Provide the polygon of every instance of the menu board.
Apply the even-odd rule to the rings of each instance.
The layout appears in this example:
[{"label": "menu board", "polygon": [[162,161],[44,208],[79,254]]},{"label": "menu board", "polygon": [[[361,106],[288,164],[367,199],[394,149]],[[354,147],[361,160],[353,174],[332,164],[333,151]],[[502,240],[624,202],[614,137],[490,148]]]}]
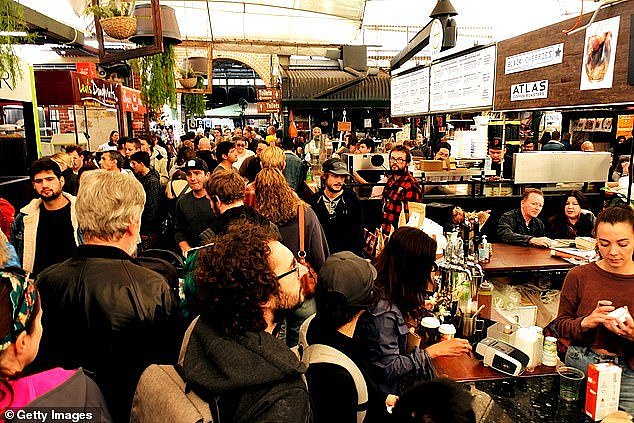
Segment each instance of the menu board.
[{"label": "menu board", "polygon": [[494,45],[486,48],[432,65],[430,79],[430,108],[431,112],[452,111],[475,108],[489,107],[493,105],[496,52]]},{"label": "menu board", "polygon": [[403,75],[394,76],[391,80],[391,116],[410,116],[423,114],[429,112],[429,85],[430,67],[423,68]]}]

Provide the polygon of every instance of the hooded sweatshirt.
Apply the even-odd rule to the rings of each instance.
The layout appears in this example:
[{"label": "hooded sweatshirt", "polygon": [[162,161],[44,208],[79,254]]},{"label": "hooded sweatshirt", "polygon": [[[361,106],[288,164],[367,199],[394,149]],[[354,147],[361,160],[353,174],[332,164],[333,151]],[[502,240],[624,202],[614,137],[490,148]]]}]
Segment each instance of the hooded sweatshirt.
[{"label": "hooded sweatshirt", "polygon": [[196,325],[191,335],[183,360],[183,376],[193,390],[207,402],[212,403],[217,400],[221,422],[247,423],[308,422],[310,417],[309,397],[306,386],[302,378],[305,369],[294,354],[284,343],[265,332],[249,332],[236,338],[221,337],[201,318]]}]

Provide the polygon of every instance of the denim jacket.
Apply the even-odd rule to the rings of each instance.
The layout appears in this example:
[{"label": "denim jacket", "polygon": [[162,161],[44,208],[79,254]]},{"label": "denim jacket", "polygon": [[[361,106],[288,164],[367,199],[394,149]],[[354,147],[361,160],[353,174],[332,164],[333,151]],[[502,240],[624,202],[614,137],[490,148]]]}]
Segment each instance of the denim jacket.
[{"label": "denim jacket", "polygon": [[390,305],[387,300],[381,299],[369,313],[364,313],[358,321],[355,336],[362,344],[362,350],[367,354],[366,358],[370,364],[379,389],[386,394],[399,394],[412,383],[417,380],[426,380],[434,377],[430,359],[426,352],[417,347],[410,353],[406,353],[408,328],[402,313],[396,305]]}]

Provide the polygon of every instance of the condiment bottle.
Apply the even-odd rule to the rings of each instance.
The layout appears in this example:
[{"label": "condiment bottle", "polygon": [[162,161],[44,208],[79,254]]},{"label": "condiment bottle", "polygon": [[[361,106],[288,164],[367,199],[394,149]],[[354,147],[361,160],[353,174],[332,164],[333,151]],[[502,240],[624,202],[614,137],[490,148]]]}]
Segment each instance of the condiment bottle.
[{"label": "condiment bottle", "polygon": [[479,306],[485,305],[480,314],[484,318],[491,319],[492,307],[492,298],[493,286],[489,281],[484,280],[480,285],[478,289],[478,295],[477,302]]},{"label": "condiment bottle", "polygon": [[549,336],[544,339],[542,359],[542,364],[546,366],[556,366],[558,362],[557,347],[557,338]]}]

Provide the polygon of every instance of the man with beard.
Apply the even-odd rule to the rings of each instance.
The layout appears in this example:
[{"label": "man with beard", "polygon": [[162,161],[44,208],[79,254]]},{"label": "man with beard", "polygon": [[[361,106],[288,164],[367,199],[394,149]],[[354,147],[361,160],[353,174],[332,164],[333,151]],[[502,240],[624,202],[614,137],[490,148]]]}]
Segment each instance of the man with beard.
[{"label": "man with beard", "polygon": [[326,161],[322,164],[321,189],[311,198],[310,203],[324,230],[331,254],[340,251],[351,251],[361,256],[363,242],[363,214],[361,204],[357,195],[352,191],[344,188],[346,176],[350,176],[343,161],[339,159],[334,158]]},{"label": "man with beard", "polygon": [[409,211],[407,203],[408,201],[418,202],[422,202],[422,189],[420,185],[410,173],[408,167],[411,161],[411,154],[407,148],[401,145],[397,145],[391,150],[389,155],[390,175],[387,180],[382,196],[383,202],[383,214],[381,222],[383,233],[387,235],[392,231],[392,227],[396,228],[403,206],[405,206],[405,212]]},{"label": "man with beard", "polygon": [[32,163],[30,170],[30,179],[38,198],[34,199],[27,205],[21,209],[13,224],[11,239],[22,262],[22,267],[26,270],[35,274],[51,265],[62,261],[71,256],[78,244],[77,235],[77,220],[75,212],[75,197],[62,191],[65,181],[58,164],[49,158],[43,158]]},{"label": "man with beard", "polygon": [[200,306],[200,317],[195,321],[182,362],[182,375],[189,387],[217,410],[220,421],[304,423],[310,421],[309,395],[302,377],[304,367],[293,352],[280,340],[273,335],[278,312],[295,309],[304,299],[300,279],[308,270],[295,259],[292,252],[277,240],[278,236],[269,227],[243,222],[230,228],[228,233],[220,237],[212,244],[199,251],[196,274],[196,301]]},{"label": "man with beard", "polygon": [[160,230],[160,204],[162,197],[160,177],[157,171],[150,166],[150,156],[146,151],[141,151],[133,154],[130,158],[130,164],[136,177],[142,185],[146,196],[146,200],[141,219],[141,242],[143,250],[154,248],[157,243]]},{"label": "man with beard", "polygon": [[213,213],[206,193],[205,186],[210,174],[206,162],[198,157],[187,161],[182,169],[186,175],[187,181],[191,191],[186,193],[181,196],[176,204],[174,229],[175,233],[175,240],[184,255],[193,247],[197,247],[201,245],[200,234],[209,227],[212,222],[213,217]]},{"label": "man with beard", "polygon": [[545,232],[545,228],[543,222],[537,217],[540,213],[544,204],[544,196],[541,190],[533,188],[527,188],[524,192],[519,209],[512,210],[503,214],[500,219],[497,228],[497,234],[501,242],[512,244],[526,245],[549,248],[552,243],[551,239],[544,236]]}]

